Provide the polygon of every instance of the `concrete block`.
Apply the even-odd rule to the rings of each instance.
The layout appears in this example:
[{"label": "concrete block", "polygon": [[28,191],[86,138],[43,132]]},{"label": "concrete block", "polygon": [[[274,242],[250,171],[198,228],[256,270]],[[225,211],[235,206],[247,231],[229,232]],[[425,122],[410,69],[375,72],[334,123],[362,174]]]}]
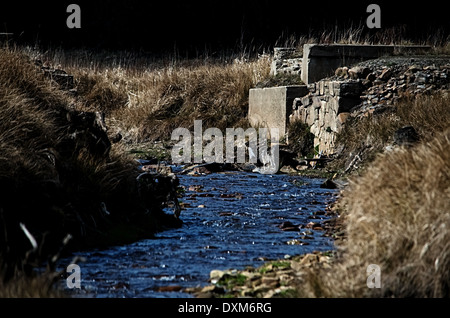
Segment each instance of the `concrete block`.
[{"label": "concrete block", "polygon": [[286,135],[289,118],[292,112],[292,107],[294,99],[299,97],[303,97],[309,93],[306,85],[299,85],[297,86],[288,86],[250,89],[249,94],[249,107],[248,120],[253,127],[257,127],[278,128],[280,137],[281,138]]}]

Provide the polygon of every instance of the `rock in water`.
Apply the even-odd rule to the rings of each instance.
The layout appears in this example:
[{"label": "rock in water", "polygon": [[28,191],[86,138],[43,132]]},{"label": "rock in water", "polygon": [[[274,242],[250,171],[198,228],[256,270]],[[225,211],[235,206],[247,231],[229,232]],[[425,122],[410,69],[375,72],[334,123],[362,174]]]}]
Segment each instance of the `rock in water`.
[{"label": "rock in water", "polygon": [[327,179],[327,180],[323,182],[320,186],[320,188],[330,189],[334,189],[338,188],[337,184],[333,181],[331,179]]}]

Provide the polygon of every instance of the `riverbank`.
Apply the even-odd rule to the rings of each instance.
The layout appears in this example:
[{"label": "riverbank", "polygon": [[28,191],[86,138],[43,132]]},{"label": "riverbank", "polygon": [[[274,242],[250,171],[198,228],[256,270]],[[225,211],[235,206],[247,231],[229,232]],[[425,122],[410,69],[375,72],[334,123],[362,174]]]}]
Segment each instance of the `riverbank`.
[{"label": "riverbank", "polygon": [[[335,203],[323,213],[333,218],[317,224],[317,228],[324,228],[323,235],[331,235],[335,240],[336,251],[318,252],[272,260],[259,267],[249,267],[243,270],[211,270],[209,286],[185,290],[200,298],[271,297],[406,297],[447,297],[450,278],[448,274],[449,258],[448,251],[450,215],[448,196],[450,187],[450,159],[448,150],[450,145],[450,128],[427,141],[410,148],[399,147],[380,155],[357,176],[349,177],[350,185],[343,190]],[[369,273],[366,268],[373,263],[381,270],[380,288],[369,288],[367,284]]]},{"label": "riverbank", "polygon": [[[87,111],[74,94],[74,79],[64,71],[45,66],[40,60],[34,59],[23,49],[1,47],[0,52],[0,189],[2,196],[0,203],[0,219],[2,231],[0,238],[0,295],[7,297],[21,297],[53,295],[52,287],[59,274],[54,272],[57,259],[64,253],[84,248],[107,246],[129,242],[152,235],[167,226],[181,226],[181,220],[162,211],[169,198],[176,192],[177,181],[175,176],[148,174],[142,179],[138,163],[109,137],[103,114],[97,111]],[[37,279],[35,268],[47,265],[49,272]]]}]

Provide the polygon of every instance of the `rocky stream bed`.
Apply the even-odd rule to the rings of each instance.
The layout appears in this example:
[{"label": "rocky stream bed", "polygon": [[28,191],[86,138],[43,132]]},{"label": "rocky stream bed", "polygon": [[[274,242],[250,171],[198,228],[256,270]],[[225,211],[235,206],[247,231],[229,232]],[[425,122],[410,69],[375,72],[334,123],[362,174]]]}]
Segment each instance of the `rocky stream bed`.
[{"label": "rocky stream bed", "polygon": [[[80,264],[82,272],[81,290],[73,291],[75,297],[97,297],[101,298],[116,297],[188,297],[259,296],[267,297],[276,294],[283,297],[290,293],[289,284],[295,281],[294,270],[300,266],[308,266],[313,259],[324,266],[328,263],[334,248],[333,239],[325,229],[333,214],[326,206],[335,200],[336,190],[322,188],[323,180],[283,174],[267,175],[237,171],[213,173],[196,173],[179,176],[184,195],[181,201],[183,227],[176,229],[169,229],[156,235],[154,239],[142,240],[132,244],[88,251],[76,254],[86,260]],[[296,255],[307,255],[303,259]]]}]

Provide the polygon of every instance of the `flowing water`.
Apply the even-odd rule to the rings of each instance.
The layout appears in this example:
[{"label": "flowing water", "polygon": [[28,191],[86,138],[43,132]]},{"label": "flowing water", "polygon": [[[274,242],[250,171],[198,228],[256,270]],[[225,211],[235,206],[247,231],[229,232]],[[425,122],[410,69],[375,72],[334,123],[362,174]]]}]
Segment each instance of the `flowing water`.
[{"label": "flowing water", "polygon": [[[334,249],[332,238],[323,236],[323,231],[304,229],[297,231],[284,231],[278,226],[288,221],[296,225],[305,225],[314,220],[314,212],[323,211],[327,203],[333,200],[334,190],[322,189],[319,185],[325,180],[283,175],[267,175],[239,172],[230,172],[198,176],[180,175],[180,183],[187,190],[182,200],[186,207],[181,214],[184,225],[178,229],[171,229],[157,234],[154,239],[141,240],[133,244],[114,247],[104,250],[92,250],[76,254],[84,257],[86,261],[79,264],[81,269],[81,288],[72,292],[78,297],[144,297],[148,298],[169,297],[191,297],[191,295],[183,292],[181,288],[207,285],[210,271],[214,269],[242,269],[248,266],[261,266],[266,259],[279,259],[291,255],[296,255],[316,251],[324,251]],[[300,240],[305,245],[292,245],[286,243],[293,240]],[[68,264],[69,259],[64,259],[60,264]],[[172,286],[175,291],[167,291],[168,286]]]}]

